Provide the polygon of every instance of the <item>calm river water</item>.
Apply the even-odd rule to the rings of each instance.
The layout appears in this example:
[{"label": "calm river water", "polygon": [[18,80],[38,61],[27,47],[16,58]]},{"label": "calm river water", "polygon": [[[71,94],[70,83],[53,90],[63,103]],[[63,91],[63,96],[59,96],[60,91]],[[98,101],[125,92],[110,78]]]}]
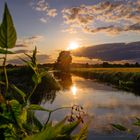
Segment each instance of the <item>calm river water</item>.
[{"label": "calm river water", "polygon": [[[46,99],[42,100],[42,101],[41,105],[46,108],[53,109],[64,106],[71,106],[74,104],[80,105],[84,107],[85,112],[86,112],[91,116],[93,117],[89,130],[89,135],[88,139],[91,140],[125,140],[134,139],[134,137],[137,133],[138,128],[134,127],[133,128],[133,134],[129,135],[124,133],[121,133],[115,130],[111,127],[110,123],[121,123],[125,125],[129,128],[132,128],[132,124],[135,120],[135,116],[136,117],[140,116],[140,96],[136,96],[135,94],[123,91],[117,89],[102,83],[99,83],[93,80],[90,80],[75,76],[70,76],[68,77],[59,79],[63,89],[55,94],[52,102],[46,102]],[[64,118],[64,116],[65,116],[70,113],[70,110],[66,109],[63,110],[55,112],[52,116],[52,120],[58,121]],[[37,112],[37,117],[41,119],[43,123],[47,118],[47,114],[44,112]]]}]

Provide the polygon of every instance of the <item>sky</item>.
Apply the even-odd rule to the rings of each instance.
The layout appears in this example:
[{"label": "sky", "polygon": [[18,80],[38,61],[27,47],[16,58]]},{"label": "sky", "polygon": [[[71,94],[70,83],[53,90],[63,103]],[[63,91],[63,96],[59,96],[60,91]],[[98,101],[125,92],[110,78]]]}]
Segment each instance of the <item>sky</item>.
[{"label": "sky", "polygon": [[[60,50],[66,50],[71,42],[75,42],[79,44],[80,47],[84,47],[91,46],[99,44],[124,42],[125,43],[140,41],[140,0],[7,0],[8,5],[9,8],[12,15],[17,32],[18,39],[14,50],[17,54],[10,57],[14,60],[9,62],[14,62],[17,58],[18,55],[23,55],[23,53],[30,53],[34,46],[37,46],[38,50],[38,58],[40,62],[45,63],[46,61],[51,62],[55,60]],[[2,19],[2,15],[4,8],[4,3],[6,0],[0,0],[0,22]],[[84,58],[82,56],[77,62],[83,62]]]}]

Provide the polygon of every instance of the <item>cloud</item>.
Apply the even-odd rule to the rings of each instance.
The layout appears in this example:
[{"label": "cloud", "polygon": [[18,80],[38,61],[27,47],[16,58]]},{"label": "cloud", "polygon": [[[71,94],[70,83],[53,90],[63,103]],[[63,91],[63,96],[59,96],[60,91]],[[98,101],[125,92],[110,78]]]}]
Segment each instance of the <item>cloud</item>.
[{"label": "cloud", "polygon": [[24,47],[29,47],[27,45],[23,44],[16,44],[15,47],[19,47],[17,48]]},{"label": "cloud", "polygon": [[17,50],[13,52],[17,54],[24,53],[29,53],[31,51],[27,50]]},{"label": "cloud", "polygon": [[36,44],[44,39],[44,36],[39,35],[35,35],[35,36],[28,37],[21,39],[18,40],[15,47],[28,47],[33,45]]},{"label": "cloud", "polygon": [[33,9],[37,11],[42,13],[42,17],[40,19],[41,22],[46,23],[47,23],[48,19],[52,17],[53,18],[57,16],[57,9],[51,8],[50,7],[47,1],[46,3],[46,0],[32,0],[31,4],[30,4]]},{"label": "cloud", "polygon": [[53,17],[57,16],[57,10],[55,9],[50,9],[47,14],[48,16]]},{"label": "cloud", "polygon": [[138,1],[131,1],[133,2],[127,1],[114,1],[116,2],[105,1],[98,3],[94,5],[80,5],[79,7],[75,7],[64,9],[62,11],[64,22],[67,26],[68,30],[67,28],[66,31],[81,29],[86,32],[90,33],[105,32],[111,34],[117,34],[123,32],[130,31],[134,31],[140,32],[140,0],[136,0]]},{"label": "cloud", "polygon": [[[46,54],[39,54],[38,53],[37,58],[38,63],[48,63],[52,61],[51,58],[52,57]],[[25,64],[22,60],[17,57],[15,57],[13,58],[7,61],[9,62],[6,63],[12,64],[21,65],[21,64]],[[20,57],[26,60],[28,60],[27,56],[26,58],[25,55],[21,55]],[[21,49],[21,52],[24,52],[24,50],[22,51]],[[20,51],[19,50],[19,52],[20,52]]]},{"label": "cloud", "polygon": [[44,23],[47,23],[48,19],[46,18],[40,18],[40,21]]},{"label": "cloud", "polygon": [[35,35],[37,36],[33,36],[25,39],[27,40],[25,41],[34,42],[39,42],[43,40],[44,38],[44,37],[40,35]]},{"label": "cloud", "polygon": [[92,59],[98,59],[104,61],[124,61],[128,60],[132,62],[133,61],[139,61],[140,63],[140,42],[135,42],[131,43],[120,43],[104,44],[89,47],[85,47],[77,49],[78,50],[73,51],[73,55],[79,57],[86,57]]}]

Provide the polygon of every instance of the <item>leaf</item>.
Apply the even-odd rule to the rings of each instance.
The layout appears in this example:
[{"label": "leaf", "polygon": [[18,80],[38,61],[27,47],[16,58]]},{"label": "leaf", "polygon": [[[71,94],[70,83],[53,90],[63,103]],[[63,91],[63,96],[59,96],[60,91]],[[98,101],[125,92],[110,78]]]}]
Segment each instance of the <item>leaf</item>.
[{"label": "leaf", "polygon": [[0,47],[3,48],[13,48],[15,45],[17,37],[15,28],[13,22],[12,17],[9,11],[7,4],[5,2],[5,7],[4,11],[2,25],[1,23],[0,30]]},{"label": "leaf", "polygon": [[71,131],[75,128],[75,125],[77,125],[77,122],[72,123],[68,125],[69,124],[65,125],[65,121],[64,121],[65,119],[61,121],[58,125],[52,126],[51,124],[47,125],[47,127],[39,133],[31,136],[30,137],[26,137],[24,140],[71,140],[71,136],[69,135],[66,134],[68,133],[64,133],[64,127],[66,128],[66,132],[70,133],[68,131],[68,130]]},{"label": "leaf", "polygon": [[13,54],[15,53],[11,51],[7,51],[3,49],[0,49],[0,54]]},{"label": "leaf", "polygon": [[73,140],[86,140],[87,139],[88,125],[89,124],[85,124],[80,131],[81,132],[77,135],[75,137]]},{"label": "leaf", "polygon": [[139,126],[140,126],[140,122],[138,121],[139,122],[135,122],[134,125]]},{"label": "leaf", "polygon": [[36,85],[40,84],[42,80],[41,76],[39,76],[35,74],[32,76],[32,79],[35,84]]},{"label": "leaf", "polygon": [[22,124],[25,124],[27,120],[27,109],[25,108],[23,108],[19,117],[19,123],[22,128]]},{"label": "leaf", "polygon": [[5,85],[5,83],[1,81],[0,82],[1,85]]},{"label": "leaf", "polygon": [[66,117],[54,126],[56,127],[54,128],[57,128],[62,127],[65,123],[67,119],[67,117]]},{"label": "leaf", "polygon": [[139,121],[140,123],[140,118],[136,117],[137,121]]},{"label": "leaf", "polygon": [[33,52],[32,59],[33,64],[36,65],[36,56],[37,52],[37,48],[36,46]]},{"label": "leaf", "polygon": [[40,131],[42,131],[40,130],[44,127],[43,126],[40,121],[39,121],[35,115],[33,115],[33,119],[32,117],[34,123]]},{"label": "leaf", "polygon": [[5,124],[12,123],[12,122],[9,118],[4,115],[0,114],[0,126]]},{"label": "leaf", "polygon": [[32,104],[30,105],[29,105],[28,109],[31,110],[35,110],[42,111],[51,112],[51,110],[48,110],[38,105]]},{"label": "leaf", "polygon": [[11,107],[11,114],[13,119],[17,125],[21,126],[20,121],[19,122],[20,115],[22,110],[21,105],[17,100],[13,100],[9,101],[9,103]]},{"label": "leaf", "polygon": [[63,126],[61,131],[61,135],[70,135],[75,129],[78,125],[79,125],[80,121],[75,121],[77,122],[74,122],[67,124]]},{"label": "leaf", "polygon": [[140,134],[138,135],[136,140],[139,140],[140,138]]},{"label": "leaf", "polygon": [[48,122],[48,123],[44,125],[43,130],[48,129],[50,127],[52,127],[52,121]]},{"label": "leaf", "polygon": [[120,131],[124,131],[129,130],[127,128],[119,124],[111,124],[114,128]]},{"label": "leaf", "polygon": [[22,95],[20,96],[24,99],[22,100],[25,101],[26,94],[24,92],[14,85],[10,86],[20,95]]}]

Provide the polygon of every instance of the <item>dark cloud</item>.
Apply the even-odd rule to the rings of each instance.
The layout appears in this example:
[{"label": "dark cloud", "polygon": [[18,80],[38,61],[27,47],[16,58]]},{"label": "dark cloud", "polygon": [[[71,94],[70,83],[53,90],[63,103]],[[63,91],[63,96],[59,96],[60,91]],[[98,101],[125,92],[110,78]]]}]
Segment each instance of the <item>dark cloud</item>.
[{"label": "dark cloud", "polygon": [[27,50],[17,50],[13,52],[17,54],[24,53],[29,53],[31,51]]},{"label": "dark cloud", "polygon": [[28,45],[24,44],[16,44],[15,47],[28,47]]},{"label": "dark cloud", "polygon": [[16,46],[14,47],[28,47],[34,45],[34,43],[37,43],[43,40],[44,38],[44,36],[40,35],[36,35],[32,36],[21,39],[18,40]]},{"label": "dark cloud", "polygon": [[[94,5],[82,5],[78,7],[75,7],[64,9],[62,11],[64,22],[67,26],[68,25],[66,30],[64,31],[73,32],[74,32],[74,30],[82,29],[83,31],[91,33],[104,32],[111,34],[117,34],[123,32],[130,31],[134,31],[140,32],[140,0],[132,1],[133,2],[127,1],[104,1]],[[106,25],[107,26],[102,26],[102,25]]]},{"label": "dark cloud", "polygon": [[38,57],[37,58],[38,62],[43,63],[47,63],[48,60],[51,59],[49,55],[47,55],[43,54],[45,55],[41,54],[36,56]]},{"label": "dark cloud", "polygon": [[78,50],[73,51],[73,55],[75,56],[82,57],[86,57],[92,59],[99,59],[103,61],[119,61],[126,60],[135,61],[139,61],[140,59],[140,42],[134,42],[132,43],[126,43],[128,44],[123,43],[119,43],[105,44],[97,45],[89,47],[85,47],[77,49]]},{"label": "dark cloud", "polygon": [[[37,58],[38,63],[46,63],[51,61],[51,57],[49,55],[43,54],[39,54],[38,53]],[[19,65],[24,64],[25,64],[20,58],[16,57],[17,58],[14,58],[8,61],[8,63],[13,64]],[[28,60],[28,58],[23,55],[19,57],[23,58],[22,59]]]}]

